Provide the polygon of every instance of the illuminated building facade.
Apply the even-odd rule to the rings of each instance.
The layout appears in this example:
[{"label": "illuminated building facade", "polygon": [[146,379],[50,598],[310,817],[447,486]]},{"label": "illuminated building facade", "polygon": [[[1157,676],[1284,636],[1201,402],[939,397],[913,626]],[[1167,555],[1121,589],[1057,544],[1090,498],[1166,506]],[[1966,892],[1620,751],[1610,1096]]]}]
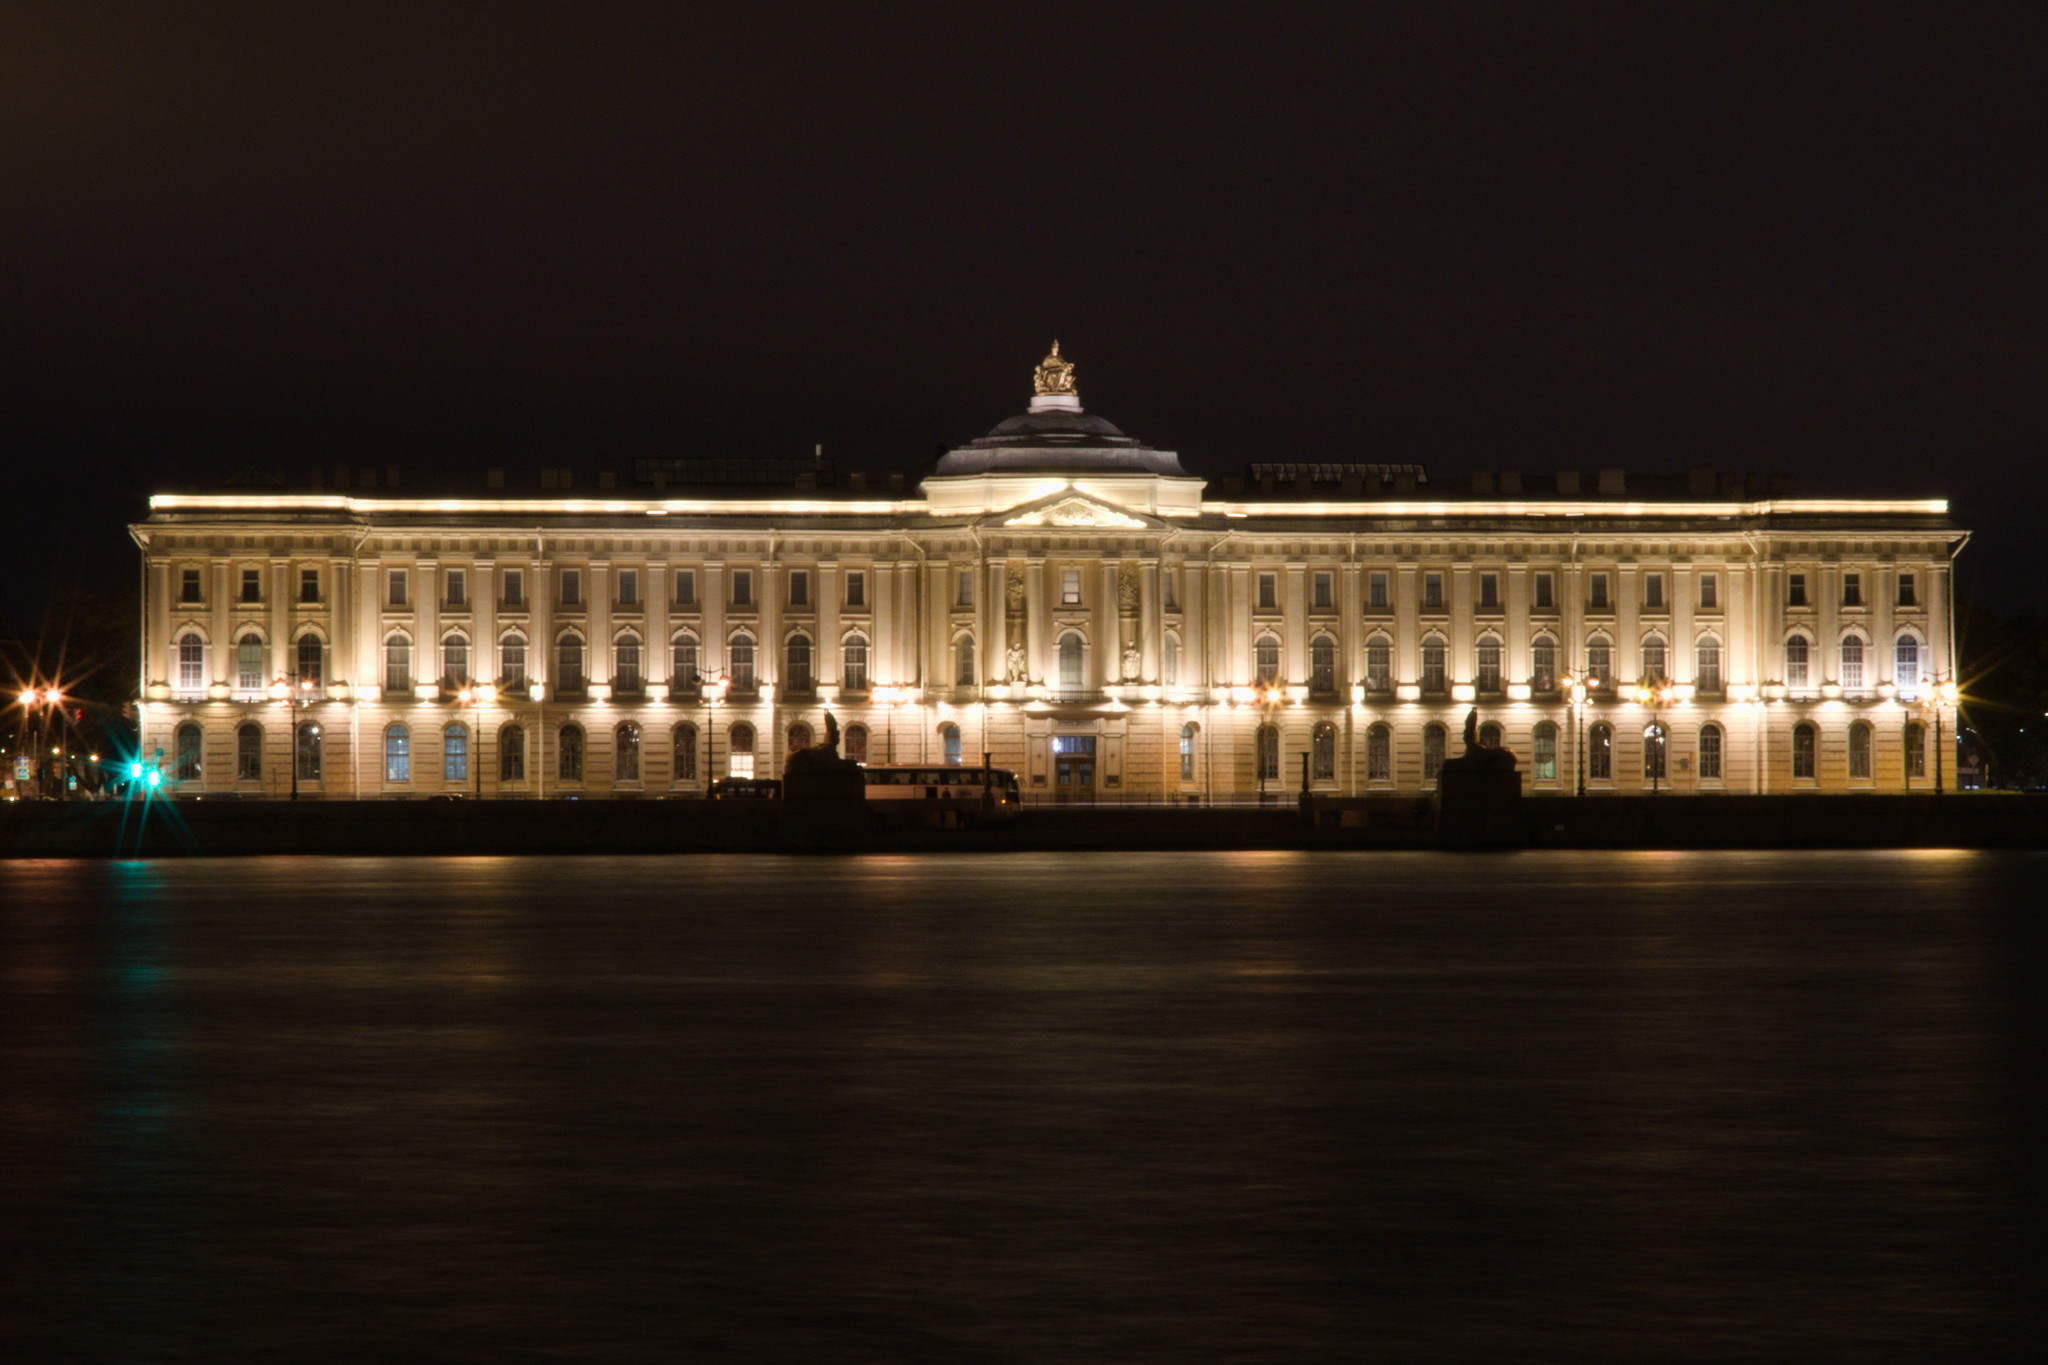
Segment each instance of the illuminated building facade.
[{"label": "illuminated building facade", "polygon": [[1937,735],[1953,735],[1952,560],[1965,541],[1940,501],[1787,500],[1708,471],[1646,481],[1619,473],[1479,474],[1450,486],[1412,465],[1255,464],[1243,480],[1216,487],[1080,407],[1071,365],[1055,352],[1038,369],[1030,410],[942,457],[920,486],[865,488],[798,465],[774,488],[705,481],[711,461],[638,461],[632,478],[579,491],[565,469],[517,491],[495,472],[467,496],[414,493],[358,473],[316,490],[159,495],[134,533],[145,559],[144,745],[176,792],[325,798],[700,796],[721,775],[772,775],[836,715],[850,756],[873,762],[992,762],[1017,771],[1029,800],[1219,802],[1317,792],[1426,794],[1475,707],[1484,740],[1515,748],[1530,792],[1895,792],[1933,785]]}]

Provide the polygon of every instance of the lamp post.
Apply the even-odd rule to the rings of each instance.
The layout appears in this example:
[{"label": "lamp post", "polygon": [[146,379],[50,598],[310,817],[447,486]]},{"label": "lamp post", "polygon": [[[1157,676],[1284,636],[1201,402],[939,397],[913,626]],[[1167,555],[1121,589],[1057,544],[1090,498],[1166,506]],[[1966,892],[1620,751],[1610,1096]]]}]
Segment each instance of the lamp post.
[{"label": "lamp post", "polygon": [[1583,707],[1587,697],[1587,684],[1585,679],[1567,675],[1561,681],[1569,704],[1574,737],[1576,780],[1575,790],[1578,797],[1585,796],[1585,755]]},{"label": "lamp post", "polygon": [[457,692],[458,702],[471,713],[468,760],[473,772],[475,798],[481,799],[482,770],[481,709],[495,702],[497,694],[496,685],[489,683],[465,683]]},{"label": "lamp post", "polygon": [[1654,745],[1652,760],[1646,762],[1652,781],[1652,794],[1658,793],[1668,750],[1668,734],[1661,720],[1661,712],[1673,700],[1673,689],[1668,682],[1652,679],[1639,685],[1636,692],[1636,701],[1652,710],[1652,722],[1645,732],[1646,741]]},{"label": "lamp post", "polygon": [[289,765],[291,776],[290,800],[297,801],[300,760],[300,711],[312,703],[315,685],[311,679],[292,673],[273,682],[269,690],[271,698],[288,707],[291,717],[291,732]]},{"label": "lamp post", "polygon": [[[49,757],[60,753],[59,747],[51,747],[47,755],[42,751],[49,744],[50,718],[54,712],[61,722],[62,690],[55,685],[43,690],[32,686],[20,694],[27,730],[34,738],[25,742],[24,749],[33,756],[33,768],[36,799],[49,799]],[[59,800],[64,790],[64,778],[61,770],[58,776]]]},{"label": "lamp post", "polygon": [[[1945,704],[1953,705],[1959,695],[1956,683],[1951,681],[1933,683],[1918,694],[1914,702],[1922,711],[1931,715],[1933,726],[1934,764],[1934,781],[1933,794],[1940,797],[1944,792],[1942,754],[1943,738],[1942,709]],[[1908,786],[1910,782],[1910,755],[1908,755],[1906,770]]]}]

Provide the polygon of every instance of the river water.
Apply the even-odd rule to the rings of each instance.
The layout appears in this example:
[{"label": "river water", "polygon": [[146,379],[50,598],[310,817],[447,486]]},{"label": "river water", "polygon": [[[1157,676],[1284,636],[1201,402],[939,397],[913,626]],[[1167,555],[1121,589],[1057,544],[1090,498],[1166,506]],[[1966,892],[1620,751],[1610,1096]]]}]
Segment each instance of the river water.
[{"label": "river water", "polygon": [[15,1251],[0,1319],[0,1359],[31,1361],[830,1361],[1843,1360],[2035,1358],[2044,1180],[2044,856],[1972,853],[1532,853],[1515,855],[1225,853],[831,857],[349,859],[0,863],[0,1238]]}]

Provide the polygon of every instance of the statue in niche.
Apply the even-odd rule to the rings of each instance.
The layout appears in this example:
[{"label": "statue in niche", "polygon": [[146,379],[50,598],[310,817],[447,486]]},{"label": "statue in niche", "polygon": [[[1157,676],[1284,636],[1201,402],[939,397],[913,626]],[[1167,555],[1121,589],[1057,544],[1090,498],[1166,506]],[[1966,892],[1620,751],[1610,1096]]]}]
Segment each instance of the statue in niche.
[{"label": "statue in niche", "polygon": [[1076,395],[1073,363],[1060,357],[1059,343],[1055,339],[1049,354],[1039,365],[1034,373],[1034,393],[1041,396],[1052,395]]},{"label": "statue in niche", "polygon": [[1126,563],[1119,567],[1118,584],[1118,599],[1121,613],[1127,616],[1135,616],[1139,612],[1140,592],[1138,570],[1136,564]]},{"label": "statue in niche", "polygon": [[1007,657],[1008,676],[1012,683],[1022,684],[1028,681],[1028,668],[1025,647],[1020,643],[1014,643],[1009,646]]},{"label": "statue in niche", "polygon": [[1125,682],[1137,682],[1141,671],[1141,657],[1139,649],[1135,643],[1131,643],[1124,649],[1122,661],[1122,677]]}]

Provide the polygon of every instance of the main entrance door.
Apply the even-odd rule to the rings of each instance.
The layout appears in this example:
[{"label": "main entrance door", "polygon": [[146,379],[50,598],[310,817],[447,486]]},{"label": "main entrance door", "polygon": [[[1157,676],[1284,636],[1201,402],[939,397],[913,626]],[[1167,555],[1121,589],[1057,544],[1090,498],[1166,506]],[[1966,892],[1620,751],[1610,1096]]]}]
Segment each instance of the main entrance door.
[{"label": "main entrance door", "polygon": [[1095,787],[1096,741],[1094,736],[1055,736],[1052,741],[1054,764],[1054,798],[1056,804],[1093,803]]}]

